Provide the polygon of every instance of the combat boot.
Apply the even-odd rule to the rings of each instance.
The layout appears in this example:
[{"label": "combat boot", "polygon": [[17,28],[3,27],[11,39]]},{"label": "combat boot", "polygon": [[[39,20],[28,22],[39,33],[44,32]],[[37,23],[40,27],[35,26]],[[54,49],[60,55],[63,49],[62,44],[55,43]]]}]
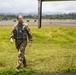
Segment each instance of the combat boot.
[{"label": "combat boot", "polygon": [[23,63],[23,67],[26,68],[27,67],[26,63],[26,59],[24,57]]},{"label": "combat boot", "polygon": [[19,71],[19,69],[20,68],[16,67],[16,71]]}]

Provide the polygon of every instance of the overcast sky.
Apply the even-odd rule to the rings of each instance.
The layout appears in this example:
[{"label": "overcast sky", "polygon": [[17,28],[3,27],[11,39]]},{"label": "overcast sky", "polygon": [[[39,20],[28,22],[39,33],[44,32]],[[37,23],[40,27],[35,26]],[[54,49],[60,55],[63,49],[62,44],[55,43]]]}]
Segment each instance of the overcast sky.
[{"label": "overcast sky", "polygon": [[[36,13],[37,15],[38,11],[38,0],[0,0],[0,13],[9,13],[7,12],[16,13],[27,13],[31,14],[32,13]],[[59,2],[55,1],[53,2],[44,2],[42,3],[43,7],[42,6],[43,10],[42,8],[42,13],[48,14],[55,13],[65,13],[76,12],[76,1],[60,1],[62,2],[58,1]]]}]

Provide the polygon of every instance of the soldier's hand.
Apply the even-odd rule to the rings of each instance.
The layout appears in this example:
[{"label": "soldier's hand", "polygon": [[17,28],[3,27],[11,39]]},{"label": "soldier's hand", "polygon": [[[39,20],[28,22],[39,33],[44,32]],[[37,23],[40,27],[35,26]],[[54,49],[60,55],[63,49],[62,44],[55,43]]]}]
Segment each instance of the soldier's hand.
[{"label": "soldier's hand", "polygon": [[32,45],[32,41],[30,41],[29,46],[30,47]]},{"label": "soldier's hand", "polygon": [[10,43],[13,43],[13,39],[11,37],[10,39]]}]

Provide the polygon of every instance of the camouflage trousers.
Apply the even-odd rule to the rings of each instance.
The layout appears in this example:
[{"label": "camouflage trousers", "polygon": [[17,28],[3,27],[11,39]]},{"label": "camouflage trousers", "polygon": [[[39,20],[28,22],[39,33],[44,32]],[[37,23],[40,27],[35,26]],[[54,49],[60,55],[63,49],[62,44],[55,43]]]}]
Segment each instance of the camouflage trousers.
[{"label": "camouflage trousers", "polygon": [[16,47],[18,51],[18,59],[16,68],[19,69],[21,67],[22,63],[25,68],[26,66],[26,60],[24,55],[25,51],[25,48],[27,44],[27,41],[25,40],[15,40]]}]

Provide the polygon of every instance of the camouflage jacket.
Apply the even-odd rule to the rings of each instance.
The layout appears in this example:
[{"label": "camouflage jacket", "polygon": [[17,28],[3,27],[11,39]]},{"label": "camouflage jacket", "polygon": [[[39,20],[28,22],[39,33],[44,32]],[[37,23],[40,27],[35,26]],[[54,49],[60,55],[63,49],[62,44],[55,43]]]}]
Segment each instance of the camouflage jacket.
[{"label": "camouflage jacket", "polygon": [[[30,30],[27,24],[26,23],[22,23],[21,25],[18,23],[14,25],[12,31],[10,38],[18,39],[20,37],[21,36],[22,38],[26,38],[27,40],[27,35],[30,42],[31,40],[32,42],[32,36],[30,32]],[[19,32],[19,34],[20,36],[18,37],[16,36],[18,36],[17,31],[18,30],[20,29],[18,28],[22,29],[19,31],[21,32],[21,30],[23,31],[24,35],[22,36],[22,32],[21,35],[20,34]],[[15,35],[15,33],[16,33],[16,34]]]}]

